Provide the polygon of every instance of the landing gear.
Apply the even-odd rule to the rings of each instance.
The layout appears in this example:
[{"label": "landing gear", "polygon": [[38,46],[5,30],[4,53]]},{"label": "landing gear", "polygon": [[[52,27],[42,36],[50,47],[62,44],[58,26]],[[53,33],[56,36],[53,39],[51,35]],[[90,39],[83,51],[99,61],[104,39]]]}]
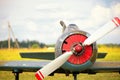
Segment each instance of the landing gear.
[{"label": "landing gear", "polygon": [[74,80],[77,80],[77,74],[79,73],[73,73]]},{"label": "landing gear", "polygon": [[15,80],[19,80],[19,73],[22,73],[22,71],[17,69],[14,69],[13,72],[15,76]]}]

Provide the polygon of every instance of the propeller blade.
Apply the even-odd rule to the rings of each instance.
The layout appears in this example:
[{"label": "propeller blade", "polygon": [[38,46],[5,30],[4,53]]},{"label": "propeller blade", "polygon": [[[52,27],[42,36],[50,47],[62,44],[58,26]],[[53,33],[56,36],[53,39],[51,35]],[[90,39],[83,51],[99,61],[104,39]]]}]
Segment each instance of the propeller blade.
[{"label": "propeller blade", "polygon": [[104,36],[108,33],[115,29],[116,28],[120,26],[120,19],[118,17],[114,17],[114,19],[113,19],[106,24],[94,33],[84,41],[83,45],[90,45],[99,39]]},{"label": "propeller blade", "polygon": [[44,77],[48,76],[50,74],[58,68],[63,65],[72,54],[71,50],[70,52],[67,52],[63,54],[48,64],[41,69],[37,71],[35,75],[38,80],[40,80],[44,79]]}]

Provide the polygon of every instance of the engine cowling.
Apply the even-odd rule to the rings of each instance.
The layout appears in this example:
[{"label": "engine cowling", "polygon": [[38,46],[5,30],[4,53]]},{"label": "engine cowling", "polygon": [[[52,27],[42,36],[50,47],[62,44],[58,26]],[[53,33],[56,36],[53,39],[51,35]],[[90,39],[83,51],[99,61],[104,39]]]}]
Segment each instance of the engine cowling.
[{"label": "engine cowling", "polygon": [[61,35],[57,41],[55,48],[55,57],[57,57],[63,54],[68,51],[72,51],[73,53],[72,57],[71,55],[70,57],[64,65],[62,65],[62,68],[66,70],[68,70],[72,72],[79,72],[88,68],[93,65],[96,59],[97,54],[97,50],[96,43],[91,44],[93,45],[85,46],[81,44],[90,36],[90,34],[84,31],[79,30],[79,28],[74,24],[70,24],[65,30],[62,35]]}]

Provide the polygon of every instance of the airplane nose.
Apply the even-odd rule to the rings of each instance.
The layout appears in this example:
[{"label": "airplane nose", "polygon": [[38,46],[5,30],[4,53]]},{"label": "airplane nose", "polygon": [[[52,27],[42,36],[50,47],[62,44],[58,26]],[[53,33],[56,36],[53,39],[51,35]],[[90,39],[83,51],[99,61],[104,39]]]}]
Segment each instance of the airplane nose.
[{"label": "airplane nose", "polygon": [[83,48],[82,44],[77,44],[73,47],[73,51],[74,55],[78,56],[82,54],[84,49],[83,50],[84,46]]}]

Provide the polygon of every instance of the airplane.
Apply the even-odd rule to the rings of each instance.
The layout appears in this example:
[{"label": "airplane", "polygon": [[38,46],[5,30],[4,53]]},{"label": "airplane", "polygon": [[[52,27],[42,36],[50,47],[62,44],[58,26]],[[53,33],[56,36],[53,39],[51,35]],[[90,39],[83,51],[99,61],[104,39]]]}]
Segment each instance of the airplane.
[{"label": "airplane", "polygon": [[[120,21],[119,17],[114,17],[113,19],[108,22],[102,27],[91,35],[88,33],[84,31],[80,30],[76,24],[69,24],[67,27],[63,21],[60,21],[60,23],[63,28],[63,34],[59,37],[55,46],[55,53],[53,56],[52,52],[45,52],[45,54],[37,53],[41,55],[40,58],[48,59],[55,59],[51,61],[12,61],[0,61],[0,70],[3,71],[12,71],[15,75],[15,80],[19,80],[19,73],[26,72],[36,72],[34,76],[38,79],[36,80],[42,80],[49,75],[53,77],[54,73],[62,73],[66,75],[67,76],[69,76],[69,74],[73,74],[74,80],[77,80],[77,75],[80,73],[84,73],[93,74],[107,72],[119,72],[120,74],[120,62],[105,62],[107,61],[102,62],[98,62],[96,61],[98,54],[97,50],[97,46],[96,41],[104,36],[113,30],[119,27],[120,25]],[[25,53],[24,52],[19,54],[23,57],[27,57]],[[34,55],[32,56],[28,56],[32,58]],[[54,55],[56,57],[54,58],[53,57]],[[34,53],[29,53],[32,54]],[[38,56],[37,58],[39,58]],[[48,55],[50,56],[47,56]],[[51,56],[52,55],[52,58]]]}]

